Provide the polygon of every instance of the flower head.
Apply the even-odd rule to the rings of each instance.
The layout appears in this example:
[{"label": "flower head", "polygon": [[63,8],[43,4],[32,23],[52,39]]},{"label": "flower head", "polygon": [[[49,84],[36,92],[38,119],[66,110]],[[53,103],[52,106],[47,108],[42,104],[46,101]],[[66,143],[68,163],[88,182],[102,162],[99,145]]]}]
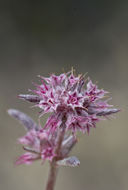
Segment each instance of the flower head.
[{"label": "flower head", "polygon": [[110,115],[119,111],[120,110],[111,108],[112,106],[107,103],[107,100],[103,99],[107,92],[102,89],[98,89],[97,85],[93,84],[90,79],[84,81],[84,77],[82,75],[76,76],[71,72],[67,72],[69,73],[64,73],[58,76],[53,74],[48,78],[40,76],[41,80],[41,84],[36,86],[36,90],[33,92],[37,94],[36,96],[32,95],[19,95],[19,97],[27,100],[31,102],[37,102],[36,106],[38,106],[41,110],[41,116],[46,113],[52,113],[48,119],[44,128],[48,130],[50,134],[57,130],[60,125],[62,121],[62,118],[65,114],[66,120],[66,130],[71,130],[74,134],[78,130],[85,132],[89,132],[91,127],[95,127],[96,123],[100,120],[101,116],[105,116]]},{"label": "flower head", "polygon": [[42,159],[43,161],[47,160],[52,161],[52,160],[55,156],[54,150],[56,146],[55,136],[51,135],[48,135],[47,131],[43,130],[37,130],[33,129],[29,131],[28,131],[26,135],[18,139],[18,142],[24,146],[24,150],[28,151],[17,159],[16,164],[21,164],[23,163],[30,164],[34,161],[38,159]]},{"label": "flower head", "polygon": [[62,144],[61,148],[59,152],[57,151],[58,141],[58,132],[55,131],[51,133],[50,134],[48,129],[46,129],[42,128],[35,123],[30,117],[23,113],[19,111],[14,109],[9,109],[11,110],[8,110],[9,115],[10,115],[20,121],[20,123],[22,123],[27,131],[27,132],[24,136],[19,138],[17,142],[23,145],[23,149],[27,152],[26,153],[20,156],[16,161],[16,165],[25,164],[30,164],[34,161],[39,160],[39,159],[43,161],[47,160],[51,162],[52,162],[54,158],[56,161],[61,159],[61,160],[68,156],[68,155],[72,148],[76,143],[77,141],[75,137],[69,134],[70,135],[64,135],[64,137],[62,140]]}]

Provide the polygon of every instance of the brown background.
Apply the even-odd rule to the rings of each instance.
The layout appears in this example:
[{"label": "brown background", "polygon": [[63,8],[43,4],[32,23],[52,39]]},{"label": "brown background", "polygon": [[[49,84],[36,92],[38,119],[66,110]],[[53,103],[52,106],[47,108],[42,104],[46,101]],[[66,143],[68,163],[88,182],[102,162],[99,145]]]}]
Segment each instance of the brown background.
[{"label": "brown background", "polygon": [[63,70],[68,71],[72,66],[76,69],[77,73],[87,73],[92,78],[94,82],[98,81],[99,87],[107,90],[111,92],[110,96],[112,96],[111,104],[121,108],[122,112],[117,115],[116,119],[99,122],[96,129],[92,129],[89,136],[79,134],[79,142],[71,154],[76,155],[81,161],[80,167],[76,168],[61,168],[59,174],[56,186],[56,190],[128,190],[128,107],[128,26],[128,2],[123,0],[76,0],[38,1],[5,0],[0,2],[0,83],[0,182],[0,190],[39,190],[44,189],[48,172],[48,163],[40,166],[40,162],[36,162],[30,166],[24,166],[14,167],[13,163],[16,157],[23,152],[21,146],[16,144],[16,139],[24,134],[24,129],[19,123],[8,116],[6,112],[7,108],[16,108],[27,113],[37,120],[39,110],[31,109],[29,104],[16,98],[17,94],[27,92],[28,88],[33,88],[32,81],[38,82],[37,75],[39,74],[47,76],[51,73],[61,73]]}]

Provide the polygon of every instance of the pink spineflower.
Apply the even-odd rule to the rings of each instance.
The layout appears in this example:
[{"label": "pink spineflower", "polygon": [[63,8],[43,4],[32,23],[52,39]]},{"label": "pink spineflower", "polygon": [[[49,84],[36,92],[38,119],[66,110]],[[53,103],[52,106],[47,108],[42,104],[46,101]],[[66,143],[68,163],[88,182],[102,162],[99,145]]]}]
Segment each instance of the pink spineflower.
[{"label": "pink spineflower", "polygon": [[108,103],[108,99],[105,100],[105,96],[107,92],[102,89],[98,89],[97,85],[93,84],[90,79],[84,80],[83,75],[75,76],[72,71],[58,76],[52,74],[49,78],[41,77],[41,84],[39,85],[36,84],[36,90],[32,90],[37,95],[19,95],[19,98],[35,103],[37,107],[41,108],[41,113],[40,117],[47,113],[51,113],[50,114],[43,128],[40,123],[36,124],[30,117],[23,113],[17,110],[13,109],[8,110],[8,114],[19,120],[21,124],[23,124],[27,132],[24,136],[18,139],[18,142],[23,145],[23,148],[26,152],[17,159],[16,162],[17,165],[24,164],[30,164],[34,161],[39,160],[43,161],[48,160],[50,164],[50,172],[47,185],[45,190],[53,190],[54,188],[57,168],[60,166],[78,166],[81,162],[74,156],[68,157],[70,152],[76,143],[77,141],[76,132],[80,131],[89,133],[91,127],[95,127],[97,122],[101,120],[101,118],[117,113],[120,109],[113,108]]},{"label": "pink spineflower", "polygon": [[25,99],[31,102],[36,102],[38,107],[42,110],[41,116],[46,113],[52,113],[48,119],[43,129],[48,129],[49,133],[56,131],[62,122],[62,118],[65,114],[66,120],[66,130],[71,130],[74,134],[78,130],[85,132],[89,132],[91,127],[95,127],[96,123],[100,120],[101,116],[105,116],[110,115],[119,111],[118,109],[113,109],[107,102],[107,100],[103,100],[107,92],[102,89],[98,89],[97,85],[93,84],[91,80],[85,81],[83,75],[75,76],[72,72],[68,72],[57,76],[52,74],[49,78],[47,78],[40,76],[41,80],[41,84],[36,86],[37,89],[33,92],[37,94],[37,96],[31,95],[19,95],[20,98]]},{"label": "pink spineflower", "polygon": [[30,117],[23,113],[19,111],[14,109],[11,109],[7,111],[10,115],[19,120],[21,124],[23,124],[27,132],[25,136],[21,137],[18,139],[18,143],[19,143],[23,145],[23,149],[27,152],[26,153],[20,156],[16,161],[16,165],[25,164],[30,164],[34,161],[39,160],[39,159],[43,161],[47,160],[51,162],[54,158],[56,161],[61,159],[61,160],[68,156],[68,155],[72,148],[76,143],[77,141],[75,137],[71,135],[65,135],[64,139],[62,139],[62,149],[58,152],[57,153],[58,139],[57,132],[51,133],[46,129],[46,130],[37,125]]},{"label": "pink spineflower", "polygon": [[55,154],[54,155],[55,142],[55,135],[54,137],[50,135],[48,137],[48,135],[47,131],[41,129],[39,130],[31,129],[33,130],[28,131],[26,135],[18,139],[18,141],[19,143],[24,145],[24,150],[25,150],[30,153],[28,153],[19,157],[17,161],[16,160],[16,164],[19,164],[23,162],[27,164],[32,163],[32,161],[36,160],[40,158],[42,158],[43,162],[45,160],[50,160],[50,161],[54,158]]}]

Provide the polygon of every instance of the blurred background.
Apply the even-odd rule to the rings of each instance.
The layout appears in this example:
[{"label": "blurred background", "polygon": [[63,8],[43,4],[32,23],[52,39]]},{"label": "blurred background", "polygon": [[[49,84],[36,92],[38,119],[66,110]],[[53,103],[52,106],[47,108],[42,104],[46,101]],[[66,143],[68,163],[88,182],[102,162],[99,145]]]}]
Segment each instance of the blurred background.
[{"label": "blurred background", "polygon": [[0,108],[0,123],[1,127],[0,136],[0,190],[35,190],[45,189],[45,186],[48,173],[48,163],[40,166],[40,162],[36,162],[30,166],[24,166],[14,167],[14,161],[17,156],[23,153],[22,147],[18,145],[16,139],[25,133],[24,128],[16,121],[7,115],[6,110],[10,108],[15,108],[25,112],[31,116],[37,121],[39,109],[32,109],[29,103],[17,99],[18,93],[27,93],[29,88],[33,90],[32,81],[38,82],[37,74],[47,76],[52,73],[60,74],[61,72],[70,70],[72,66],[76,69],[77,73],[87,73],[94,82],[98,81],[99,87],[111,92],[110,94],[113,98],[110,103],[122,109],[122,111],[116,115],[116,119],[112,119],[100,122],[96,129],[92,129],[89,135],[80,135],[79,142],[72,152],[72,155],[76,155],[80,159],[81,163],[80,167],[74,168],[61,168],[57,179],[56,190],[109,190],[128,190],[128,100],[128,19],[128,1],[122,0],[60,0],[52,1],[6,0],[1,0],[0,3]]}]

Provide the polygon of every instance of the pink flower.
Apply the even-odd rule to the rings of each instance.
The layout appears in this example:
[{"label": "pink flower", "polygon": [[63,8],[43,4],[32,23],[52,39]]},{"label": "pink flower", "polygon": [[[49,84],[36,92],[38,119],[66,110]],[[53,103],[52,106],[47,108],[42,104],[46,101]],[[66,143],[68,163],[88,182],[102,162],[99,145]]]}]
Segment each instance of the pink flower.
[{"label": "pink flower", "polygon": [[52,146],[51,147],[45,148],[41,153],[41,157],[43,160],[47,160],[46,159],[50,161],[52,161],[52,159],[55,158],[53,157],[57,155],[54,153],[54,150]]},{"label": "pink flower", "polygon": [[[57,154],[58,138],[59,131],[56,132],[53,128],[52,133],[49,129],[48,131],[48,127],[46,125],[46,129],[42,128],[35,123],[30,117],[23,113],[19,111],[14,109],[9,109],[11,110],[8,110],[9,115],[10,115],[20,121],[20,123],[22,123],[27,131],[26,135],[18,139],[18,143],[22,144],[23,145],[23,149],[27,152],[16,159],[16,165],[25,164],[31,164],[32,162],[40,159],[43,163],[46,160],[52,162],[54,158],[56,161],[63,158],[67,157],[73,146],[76,144],[77,140],[75,137],[69,134],[70,135],[64,135],[64,139],[62,139],[62,146],[59,152]],[[56,120],[54,116],[51,116],[47,125],[51,125],[50,126],[55,124]]]},{"label": "pink flower", "polygon": [[77,130],[81,130],[83,132],[89,132],[91,127],[95,127],[96,123],[100,120],[101,116],[105,116],[110,115],[119,111],[118,109],[113,109],[107,102],[107,100],[103,100],[107,92],[102,89],[98,89],[97,85],[93,84],[89,78],[87,83],[82,75],[76,76],[71,72],[67,72],[58,76],[52,74],[49,78],[41,77],[41,84],[36,86],[36,90],[32,91],[37,94],[37,96],[31,95],[19,95],[20,98],[25,99],[31,102],[37,102],[36,106],[38,106],[41,110],[41,115],[48,113],[52,113],[45,124],[44,129],[46,129],[51,133],[57,130],[60,125],[62,121],[62,117],[65,116],[66,118],[66,130],[71,130],[74,134]]},{"label": "pink flower", "polygon": [[26,164],[30,164],[34,161],[38,159],[42,159],[43,161],[47,160],[52,161],[52,160],[55,156],[54,150],[56,146],[55,138],[55,134],[54,136],[48,135],[47,131],[43,130],[37,130],[31,129],[33,130],[28,131],[26,135],[20,138],[19,139],[18,141],[19,143],[24,145],[24,150],[28,151],[17,159],[16,164],[21,164],[25,163]]}]

